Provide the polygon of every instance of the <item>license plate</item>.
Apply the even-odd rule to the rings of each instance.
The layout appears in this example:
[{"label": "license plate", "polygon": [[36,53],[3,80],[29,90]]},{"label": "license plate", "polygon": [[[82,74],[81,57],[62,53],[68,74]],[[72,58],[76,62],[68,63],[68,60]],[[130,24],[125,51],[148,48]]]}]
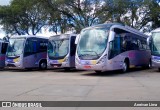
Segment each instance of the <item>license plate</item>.
[{"label": "license plate", "polygon": [[50,63],[55,64],[59,63],[58,62],[57,60],[54,60]]},{"label": "license plate", "polygon": [[84,68],[89,69],[92,67],[87,65],[85,66],[84,67]]}]

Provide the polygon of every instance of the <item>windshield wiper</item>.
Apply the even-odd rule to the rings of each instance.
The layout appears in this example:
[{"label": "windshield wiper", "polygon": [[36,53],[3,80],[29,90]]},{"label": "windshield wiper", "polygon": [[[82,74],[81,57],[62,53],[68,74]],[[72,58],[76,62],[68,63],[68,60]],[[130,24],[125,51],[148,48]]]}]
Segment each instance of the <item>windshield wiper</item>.
[{"label": "windshield wiper", "polygon": [[[97,55],[96,56],[100,57],[96,51],[81,51],[84,52],[93,52]],[[91,55],[89,54],[84,54],[87,55]]]}]

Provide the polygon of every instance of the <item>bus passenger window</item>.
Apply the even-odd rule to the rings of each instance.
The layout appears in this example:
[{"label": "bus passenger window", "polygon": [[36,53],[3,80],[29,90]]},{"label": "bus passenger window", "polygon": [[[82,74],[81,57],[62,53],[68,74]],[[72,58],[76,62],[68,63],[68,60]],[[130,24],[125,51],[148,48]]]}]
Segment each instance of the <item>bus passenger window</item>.
[{"label": "bus passenger window", "polygon": [[43,52],[47,51],[47,47],[48,43],[44,41],[40,41],[39,47],[39,51],[42,52]]},{"label": "bus passenger window", "polygon": [[24,56],[26,56],[34,54],[37,52],[37,41],[28,40],[26,43],[25,47]]}]

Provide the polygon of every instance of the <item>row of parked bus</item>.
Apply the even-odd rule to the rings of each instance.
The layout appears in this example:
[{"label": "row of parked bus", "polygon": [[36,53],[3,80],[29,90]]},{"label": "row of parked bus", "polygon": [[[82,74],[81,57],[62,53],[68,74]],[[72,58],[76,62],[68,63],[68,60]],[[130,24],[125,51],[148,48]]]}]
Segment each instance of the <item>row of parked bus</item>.
[{"label": "row of parked bus", "polygon": [[111,70],[121,70],[125,73],[130,68],[141,66],[150,68],[151,65],[159,67],[158,65],[160,62],[160,43],[159,30],[152,31],[154,36],[150,37],[130,27],[117,23],[105,23],[107,24],[102,24],[90,27],[83,29],[79,35],[73,34],[64,34],[60,35],[52,36],[48,39],[44,37],[36,36],[18,36],[10,38],[8,43],[6,42],[0,41],[0,67],[20,68],[27,69],[37,68],[41,69],[54,68],[63,68],[67,70],[75,67],[80,70],[93,70],[97,72],[101,72]]}]

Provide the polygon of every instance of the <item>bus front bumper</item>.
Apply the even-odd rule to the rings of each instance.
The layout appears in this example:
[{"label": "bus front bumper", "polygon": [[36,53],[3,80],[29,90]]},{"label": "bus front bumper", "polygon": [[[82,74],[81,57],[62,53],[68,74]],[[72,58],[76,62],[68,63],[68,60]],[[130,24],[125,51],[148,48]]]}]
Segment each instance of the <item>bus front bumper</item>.
[{"label": "bus front bumper", "polygon": [[65,62],[61,62],[63,63],[48,63],[48,67],[51,68],[65,68],[65,67],[69,68],[70,67],[69,63]]},{"label": "bus front bumper", "polygon": [[7,62],[5,62],[7,68],[22,69],[24,69],[22,65],[21,66],[20,62],[11,63]]},{"label": "bus front bumper", "polygon": [[152,60],[152,67],[156,67],[160,68],[160,62],[158,61]]},{"label": "bus front bumper", "polygon": [[83,70],[89,70],[102,71],[106,71],[109,70],[105,67],[106,66],[101,64],[89,65],[84,65],[76,63],[76,69]]}]

